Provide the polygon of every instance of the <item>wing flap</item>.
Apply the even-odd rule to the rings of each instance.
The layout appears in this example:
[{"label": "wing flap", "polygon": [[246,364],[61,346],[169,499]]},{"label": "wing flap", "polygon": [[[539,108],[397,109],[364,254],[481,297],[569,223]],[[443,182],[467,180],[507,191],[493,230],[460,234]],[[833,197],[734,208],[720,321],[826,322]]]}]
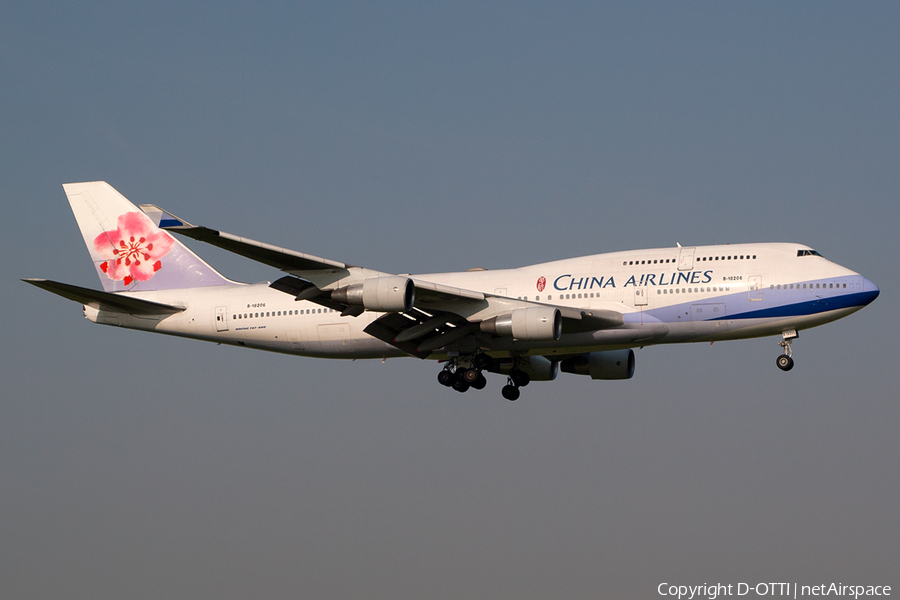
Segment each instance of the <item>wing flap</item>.
[{"label": "wing flap", "polygon": [[412,356],[423,359],[431,352],[419,352],[416,341],[396,341],[397,336],[406,329],[417,324],[417,320],[409,318],[400,313],[386,313],[368,325],[364,330],[364,332],[382,341],[394,346]]}]

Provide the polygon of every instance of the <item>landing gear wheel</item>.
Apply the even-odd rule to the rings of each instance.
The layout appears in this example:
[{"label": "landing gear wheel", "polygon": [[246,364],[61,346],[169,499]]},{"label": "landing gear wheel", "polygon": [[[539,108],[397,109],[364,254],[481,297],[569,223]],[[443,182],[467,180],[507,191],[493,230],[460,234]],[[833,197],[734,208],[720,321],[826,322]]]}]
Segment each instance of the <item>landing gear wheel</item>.
[{"label": "landing gear wheel", "polygon": [[461,393],[465,392],[470,388],[470,384],[461,379],[457,378],[452,384],[453,389]]},{"label": "landing gear wheel", "polygon": [[477,378],[471,385],[472,388],[479,390],[484,389],[487,383],[487,381],[483,374],[479,373]]},{"label": "landing gear wheel", "polygon": [[477,369],[463,369],[457,372],[457,376],[471,386],[477,380],[481,374]]},{"label": "landing gear wheel", "polygon": [[450,371],[446,369],[439,372],[438,377],[437,377],[440,384],[448,387],[452,386],[455,379],[455,375]]},{"label": "landing gear wheel", "polygon": [[520,369],[516,368],[510,371],[509,376],[512,380],[515,387],[523,387],[527,386],[530,382],[530,376],[525,372]]},{"label": "landing gear wheel", "polygon": [[519,398],[520,394],[518,387],[508,384],[502,388],[502,394],[504,398],[511,401],[515,401]]},{"label": "landing gear wheel", "polygon": [[779,369],[786,372],[792,370],[794,363],[792,357],[792,341],[799,337],[799,332],[795,330],[787,330],[782,333],[782,340],[778,345],[783,348],[783,354],[776,359],[776,363]]}]

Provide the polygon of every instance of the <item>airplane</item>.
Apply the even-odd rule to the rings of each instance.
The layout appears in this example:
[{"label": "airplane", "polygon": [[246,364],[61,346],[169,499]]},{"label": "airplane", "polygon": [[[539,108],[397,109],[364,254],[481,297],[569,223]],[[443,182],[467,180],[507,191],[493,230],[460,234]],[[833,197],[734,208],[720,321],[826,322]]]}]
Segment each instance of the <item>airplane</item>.
[{"label": "airplane", "polygon": [[[880,289],[866,277],[830,261],[808,246],[794,243],[751,243],[645,249],[598,254],[514,268],[415,275],[382,272],[267,244],[191,223],[153,204],[134,205],[105,181],[63,184],[66,194],[103,287],[101,291],[43,279],[22,280],[83,305],[84,316],[92,322],[262,350],[319,358],[378,359],[408,356],[442,362],[438,382],[459,392],[486,387],[485,372],[506,376],[502,397],[514,401],[531,381],[554,381],[560,371],[601,380],[631,379],[635,369],[634,349],[652,345],[781,336],[777,367],[786,372],[794,366],[792,344],[802,330],[840,319],[865,307],[879,295]],[[213,245],[281,270],[285,275],[272,282],[245,284],[227,279],[178,240],[172,233]]]}]

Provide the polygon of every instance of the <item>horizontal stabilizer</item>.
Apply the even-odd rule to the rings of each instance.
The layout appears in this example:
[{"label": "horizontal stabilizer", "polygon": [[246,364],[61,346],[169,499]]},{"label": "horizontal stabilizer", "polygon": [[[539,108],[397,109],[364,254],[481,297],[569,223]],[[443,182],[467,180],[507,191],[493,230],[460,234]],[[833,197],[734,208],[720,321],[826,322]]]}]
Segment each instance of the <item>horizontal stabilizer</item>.
[{"label": "horizontal stabilizer", "polygon": [[176,306],[153,302],[123,295],[119,293],[113,293],[100,291],[43,279],[29,279],[23,281],[73,301],[99,309],[134,315],[165,315],[185,311],[184,307]]},{"label": "horizontal stabilizer", "polygon": [[162,229],[173,231],[199,241],[205,242],[229,251],[285,271],[307,271],[344,269],[349,266],[341,262],[330,260],[257,241],[201,226],[195,226],[155,205],[146,204],[140,206],[141,210]]}]

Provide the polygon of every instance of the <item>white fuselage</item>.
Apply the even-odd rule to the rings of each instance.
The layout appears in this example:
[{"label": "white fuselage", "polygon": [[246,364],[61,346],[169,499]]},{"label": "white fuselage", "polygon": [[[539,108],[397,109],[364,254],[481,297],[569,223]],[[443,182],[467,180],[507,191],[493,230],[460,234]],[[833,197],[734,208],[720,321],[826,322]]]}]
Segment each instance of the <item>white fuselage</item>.
[{"label": "white fuselage", "polygon": [[[666,343],[709,341],[776,335],[791,329],[803,329],[827,323],[857,311],[877,296],[878,288],[865,277],[818,255],[805,245],[781,243],[743,244],[625,251],[574,258],[517,268],[416,275],[414,279],[554,306],[596,310],[611,309],[625,314],[622,327],[564,335],[557,341],[522,344],[509,338],[490,350],[493,357],[536,354],[551,356]],[[405,355],[401,350],[363,332],[382,313],[366,312],[353,318],[308,301],[297,301],[291,296],[260,283],[216,286],[129,294],[139,298],[187,307],[182,313],[145,318],[85,308],[85,316],[96,322],[278,352],[330,358],[376,358]],[[439,351],[431,357],[444,357]]]}]

